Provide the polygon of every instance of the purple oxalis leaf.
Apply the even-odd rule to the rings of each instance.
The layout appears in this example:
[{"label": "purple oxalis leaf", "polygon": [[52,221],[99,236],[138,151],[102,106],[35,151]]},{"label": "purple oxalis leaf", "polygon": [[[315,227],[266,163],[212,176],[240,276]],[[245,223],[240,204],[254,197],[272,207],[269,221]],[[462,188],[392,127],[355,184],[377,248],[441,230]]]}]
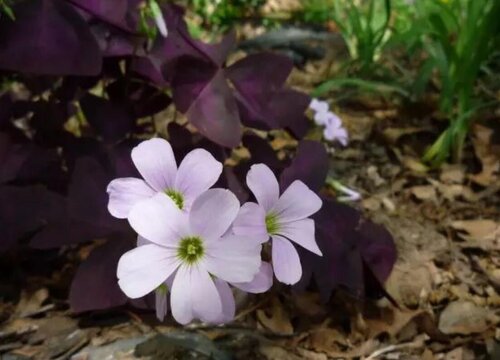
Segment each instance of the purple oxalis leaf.
[{"label": "purple oxalis leaf", "polygon": [[88,93],[80,100],[80,104],[87,120],[102,138],[106,142],[115,142],[124,138],[128,133],[132,131],[135,123],[135,118],[131,107],[126,101],[113,102],[97,96]]},{"label": "purple oxalis leaf", "polygon": [[242,116],[242,121],[249,126],[262,127],[262,125],[270,129],[284,128],[290,128],[297,137],[303,137],[307,128],[307,123],[304,113],[310,102],[309,96],[294,90],[282,88],[294,65],[290,59],[284,56],[270,53],[262,53],[248,56],[232,65],[224,71],[236,90],[236,95]]},{"label": "purple oxalis leaf", "polygon": [[322,143],[314,141],[305,140],[300,142],[296,154],[289,167],[286,168],[281,175],[280,180],[280,186],[284,191],[294,180],[300,180],[315,192],[318,192],[324,184],[328,171],[329,164],[328,157],[325,147]]},{"label": "purple oxalis leaf", "polygon": [[116,276],[116,270],[119,258],[127,251],[134,247],[134,242],[121,238],[108,241],[106,244],[94,250],[84,262],[79,267],[71,285],[69,299],[72,310],[76,312],[81,312],[93,310],[105,309],[122,305],[127,304],[127,298],[119,288]]},{"label": "purple oxalis leaf", "polygon": [[[325,301],[330,297],[332,291],[340,286],[347,288],[356,296],[364,296],[370,279],[366,279],[366,267],[373,274],[379,284],[383,283],[389,275],[396,260],[396,249],[391,235],[383,226],[375,224],[368,220],[364,219],[359,211],[347,205],[339,203],[331,199],[323,198],[323,205],[320,211],[312,217],[315,221],[316,240],[324,256],[320,257],[298,248],[303,268],[303,276],[296,288],[305,288],[313,276]],[[318,192],[324,184],[327,175],[329,164],[327,152],[323,144],[312,141],[302,141],[299,145],[296,155],[289,166],[282,173],[280,179],[280,186],[283,191],[295,180],[301,180],[314,191]]]},{"label": "purple oxalis leaf", "polygon": [[57,155],[55,150],[43,148],[29,142],[14,142],[10,136],[4,133],[0,133],[0,183],[6,183],[17,180],[25,182],[33,180],[53,182],[59,174],[57,170],[59,165]]},{"label": "purple oxalis leaf", "polygon": [[0,17],[0,69],[43,75],[96,75],[101,71],[102,57],[97,43],[84,20],[68,3],[58,0],[30,0],[17,3],[12,7],[17,19],[13,21],[6,16]]},{"label": "purple oxalis leaf", "polygon": [[78,8],[82,9],[99,19],[112,24],[123,29],[130,30],[126,24],[126,16],[128,9],[128,0],[111,0],[106,1],[98,0],[67,0]]},{"label": "purple oxalis leaf", "polygon": [[196,102],[192,104],[187,113],[191,123],[205,136],[218,144],[228,147],[235,147],[239,144],[242,134],[242,129],[239,119],[239,115],[235,99],[232,96],[231,91],[221,72],[217,73],[204,88],[201,92]]},{"label": "purple oxalis leaf", "polygon": [[[363,218],[360,212],[344,204],[339,203],[332,200],[324,199],[322,210],[314,216],[316,227],[316,237],[318,245],[322,251],[323,257],[318,257],[299,249],[304,270],[304,275],[298,287],[305,287],[313,275],[322,296],[326,301],[330,296],[332,291],[339,287],[344,287],[357,297],[365,297],[367,288],[373,288],[383,283],[389,275],[396,260],[396,249],[391,235],[386,229]],[[375,275],[375,279],[366,277],[366,268]],[[368,284],[367,282],[374,280],[380,284]]]},{"label": "purple oxalis leaf", "polygon": [[170,97],[163,92],[158,90],[156,87],[136,81],[131,81],[125,78],[119,78],[105,88],[111,102],[118,103],[129,103],[132,107],[135,117],[140,118],[151,116],[166,109],[171,103]]},{"label": "purple oxalis leaf", "polygon": [[126,233],[130,230],[124,223],[110,215],[107,209],[107,199],[106,188],[112,177],[95,159],[86,157],[77,160],[72,175],[67,198],[64,203],[64,213],[45,227],[32,238],[30,245],[35,248],[53,248],[68,244],[83,242],[118,233]]},{"label": "purple oxalis leaf", "polygon": [[7,186],[0,186],[0,227],[3,233],[0,242],[0,251],[3,251],[14,245],[21,237],[42,227],[46,224],[55,221],[64,215],[64,198],[58,194],[48,191],[42,186],[29,186],[25,187]]}]

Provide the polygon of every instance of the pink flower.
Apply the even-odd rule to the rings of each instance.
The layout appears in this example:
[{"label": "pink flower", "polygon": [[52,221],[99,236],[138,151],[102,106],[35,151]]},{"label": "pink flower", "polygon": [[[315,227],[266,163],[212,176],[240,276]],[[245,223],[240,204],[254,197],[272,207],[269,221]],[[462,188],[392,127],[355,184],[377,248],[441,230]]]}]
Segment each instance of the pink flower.
[{"label": "pink flower", "polygon": [[329,106],[328,102],[316,99],[317,98],[313,98],[309,106],[310,109],[312,110],[316,113],[325,113],[329,111]]},{"label": "pink flower", "polygon": [[325,124],[325,128],[323,133],[325,138],[330,141],[337,141],[344,146],[346,146],[348,142],[348,134],[346,129],[342,125],[342,121],[337,115],[333,113],[329,113],[328,117],[326,119]]},{"label": "pink flower", "polygon": [[215,159],[209,152],[203,149],[196,149],[187,154],[178,168],[170,143],[163,139],[155,138],[143,142],[132,150],[132,160],[144,180],[136,178],[121,178],[111,181],[107,189],[109,196],[108,211],[117,218],[127,218],[130,212],[134,206],[158,193],[165,193],[181,210],[188,211],[195,199],[202,193],[211,187],[218,179],[222,171],[222,164]]},{"label": "pink flower", "polygon": [[278,182],[272,171],[265,164],[258,164],[252,166],[247,175],[247,184],[259,203],[248,202],[243,205],[233,225],[233,230],[236,234],[256,237],[257,240],[263,239],[266,241],[272,238],[272,262],[276,278],[281,282],[288,284],[293,284],[299,281],[302,275],[302,269],[299,256],[292,242],[318,255],[322,254],[315,241],[315,222],[308,217],[320,210],[322,203],[321,199],[301,181],[295,181],[280,195]]},{"label": "pink flower", "polygon": [[[272,284],[273,272],[271,264],[262,261],[258,272],[250,282],[238,283],[229,283],[234,287],[238,288],[245,292],[257,294],[266,292],[271,288]],[[221,316],[215,323],[226,323],[231,321],[235,317],[236,306],[233,294],[227,283],[220,279],[215,279],[215,284],[221,297],[223,310]],[[167,305],[168,291],[172,288],[173,278],[172,274],[168,279],[155,290],[155,303],[156,315],[159,320],[163,321],[168,311],[168,303]],[[139,235],[137,246],[147,245],[148,244],[153,244]]]},{"label": "pink flower", "polygon": [[183,212],[162,192],[133,206],[128,218],[131,225],[138,234],[147,241],[139,239],[139,246],[123,255],[118,264],[117,275],[120,288],[129,298],[138,298],[157,290],[157,303],[164,307],[156,310],[161,315],[166,314],[166,299],[158,295],[158,288],[167,285],[170,290],[170,302],[174,319],[183,325],[195,319],[215,323],[226,321],[235,310],[231,307],[232,295],[228,283],[246,283],[254,280],[261,266],[261,242],[243,235],[225,234],[238,214],[239,203],[234,194],[227,190],[219,189],[211,189],[200,195],[193,203],[189,213]]}]

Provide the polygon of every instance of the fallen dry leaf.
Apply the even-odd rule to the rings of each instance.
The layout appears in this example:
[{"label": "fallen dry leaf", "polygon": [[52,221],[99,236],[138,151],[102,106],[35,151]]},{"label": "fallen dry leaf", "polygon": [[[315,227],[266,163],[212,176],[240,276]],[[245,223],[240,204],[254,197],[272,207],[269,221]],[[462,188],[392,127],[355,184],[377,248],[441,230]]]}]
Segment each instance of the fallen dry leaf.
[{"label": "fallen dry leaf", "polygon": [[398,303],[411,307],[418,306],[432,290],[433,281],[432,279],[431,270],[428,264],[421,262],[402,262],[396,264],[389,278],[386,283],[386,289],[394,298]]},{"label": "fallen dry leaf", "polygon": [[273,332],[278,334],[289,335],[293,334],[294,330],[287,312],[278,298],[273,298],[271,309],[269,309],[269,314],[268,316],[264,310],[257,310],[256,314],[258,319],[263,326]]},{"label": "fallen dry leaf", "polygon": [[444,164],[441,168],[440,180],[446,184],[462,184],[465,179],[465,166],[461,164]]},{"label": "fallen dry leaf", "polygon": [[268,360],[280,360],[284,359],[297,360],[302,359],[298,356],[288,351],[283,348],[278,346],[267,345],[263,345],[259,347],[259,352]]},{"label": "fallen dry leaf", "polygon": [[369,338],[376,338],[383,334],[387,334],[391,339],[395,339],[400,333],[404,329],[413,322],[417,323],[425,317],[432,318],[431,314],[424,310],[406,311],[398,309],[386,309],[381,317],[376,319],[367,319],[365,320],[369,334],[368,333]]},{"label": "fallen dry leaf", "polygon": [[435,187],[431,185],[424,185],[420,186],[415,186],[411,188],[410,189],[411,194],[417,198],[418,200],[427,201],[431,201],[436,202],[437,200],[437,193]]},{"label": "fallen dry leaf", "polygon": [[478,198],[476,194],[468,187],[464,185],[460,184],[445,184],[431,178],[426,179],[435,187],[441,196],[445,199],[450,201],[454,201],[458,199],[463,199],[470,202],[476,202]]},{"label": "fallen dry leaf", "polygon": [[491,139],[493,134],[493,130],[484,126],[475,123],[472,130],[474,135],[473,138],[473,143],[475,154],[480,161],[482,166],[481,172],[470,176],[471,180],[478,184],[486,187],[487,186],[491,185],[499,180],[500,166],[500,159],[493,150],[491,144]]},{"label": "fallen dry leaf", "polygon": [[445,334],[456,334],[467,335],[475,333],[481,333],[487,330],[498,321],[492,312],[484,307],[480,307],[471,302],[465,301],[457,301],[449,304],[441,314],[438,327],[441,332]]},{"label": "fallen dry leaf", "polygon": [[48,299],[49,293],[46,288],[41,288],[33,293],[29,293],[23,290],[21,294],[21,298],[16,308],[15,312],[15,316],[20,317],[26,317],[36,313],[42,308],[42,304]]},{"label": "fallen dry leaf", "polygon": [[310,317],[321,316],[325,316],[327,313],[327,311],[321,300],[319,293],[311,292],[303,292],[295,295],[292,299],[295,306],[299,313],[303,314]]},{"label": "fallen dry leaf", "polygon": [[416,127],[394,128],[390,127],[385,129],[384,128],[383,134],[384,138],[390,143],[392,144],[396,143],[399,139],[400,137],[417,133],[428,131],[430,129],[427,127]]},{"label": "fallen dry leaf", "polygon": [[454,221],[450,224],[452,228],[459,231],[465,231],[467,234],[459,232],[458,235],[467,242],[465,247],[471,247],[480,248],[484,250],[500,250],[500,224],[495,221],[487,219],[478,219],[476,220],[468,220]]},{"label": "fallen dry leaf", "polygon": [[317,352],[322,352],[328,354],[336,353],[340,351],[348,345],[347,339],[346,335],[343,334],[337,330],[332,328],[319,328],[311,331],[305,343],[306,347]]}]

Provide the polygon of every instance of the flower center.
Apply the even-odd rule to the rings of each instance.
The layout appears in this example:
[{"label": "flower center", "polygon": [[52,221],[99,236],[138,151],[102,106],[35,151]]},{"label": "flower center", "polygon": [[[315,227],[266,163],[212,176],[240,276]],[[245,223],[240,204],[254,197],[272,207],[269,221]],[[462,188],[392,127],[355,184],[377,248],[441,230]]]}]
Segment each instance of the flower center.
[{"label": "flower center", "polygon": [[279,231],[279,227],[278,218],[276,214],[272,213],[268,213],[266,216],[265,221],[266,227],[268,234],[272,235],[277,233]]},{"label": "flower center", "polygon": [[181,260],[190,264],[194,263],[200,259],[204,255],[204,251],[203,242],[201,238],[197,237],[186,237],[188,238],[183,238],[180,242],[178,249],[178,256]]},{"label": "flower center", "polygon": [[182,210],[184,205],[184,201],[183,197],[181,193],[172,189],[167,189],[165,192],[174,202],[178,207],[178,208]]}]

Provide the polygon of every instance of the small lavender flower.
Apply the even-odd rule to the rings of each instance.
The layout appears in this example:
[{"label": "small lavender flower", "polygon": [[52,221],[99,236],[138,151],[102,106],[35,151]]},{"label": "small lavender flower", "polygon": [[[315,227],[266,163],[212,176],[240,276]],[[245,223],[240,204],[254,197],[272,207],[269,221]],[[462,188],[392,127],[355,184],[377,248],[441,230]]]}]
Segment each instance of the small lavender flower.
[{"label": "small lavender flower", "polygon": [[325,113],[329,111],[329,106],[328,102],[316,99],[317,98],[313,98],[310,104],[309,103],[309,108],[315,112],[316,113]]},{"label": "small lavender flower", "polygon": [[337,141],[344,146],[346,146],[348,142],[348,134],[346,129],[342,126],[342,122],[340,118],[334,113],[329,110],[329,105],[326,101],[322,101],[317,99],[313,99],[308,107],[314,111],[314,115],[313,117],[316,124],[320,126],[324,126],[323,135],[326,140],[333,141]]},{"label": "small lavender flower", "polygon": [[222,164],[215,159],[209,152],[203,149],[196,149],[187,154],[178,168],[171,146],[165,139],[154,138],[143,142],[132,150],[132,160],[144,180],[136,178],[121,178],[111,181],[107,188],[109,196],[108,211],[115,217],[123,219],[127,217],[134,206],[158,193],[165,193],[182,211],[189,211],[194,200],[202,193],[211,187],[218,179],[222,171]]},{"label": "small lavender flower", "polygon": [[299,256],[292,242],[297,244],[318,255],[322,254],[315,241],[315,223],[309,217],[320,209],[322,205],[322,200],[301,181],[295,181],[280,195],[278,182],[272,171],[265,164],[258,164],[252,166],[247,175],[247,185],[256,197],[258,203],[248,202],[243,205],[233,225],[233,230],[235,234],[250,236],[267,241],[272,237],[272,263],[276,278],[281,282],[288,284],[298,283],[302,275],[302,268]]},{"label": "small lavender flower", "polygon": [[[171,277],[170,300],[173,316],[178,323],[187,324],[196,318],[206,322],[217,323],[226,321],[234,311],[232,294],[227,283],[248,283],[255,279],[261,267],[261,239],[227,233],[239,210],[239,203],[235,195],[228,190],[212,189],[203,193],[194,201],[188,214],[182,211],[163,193],[159,193],[133,207],[128,218],[132,228],[148,242],[140,241],[141,246],[124,254],[119,260],[117,272],[119,286],[129,298],[139,298],[162,287]],[[166,300],[160,297],[156,304],[164,307],[156,310],[160,316],[166,314]]]},{"label": "small lavender flower", "polygon": [[346,129],[342,126],[342,122],[340,118],[334,113],[330,113],[331,115],[326,120],[325,124],[325,128],[323,132],[325,139],[332,141],[338,141],[341,145],[346,146],[348,143],[348,134]]}]

